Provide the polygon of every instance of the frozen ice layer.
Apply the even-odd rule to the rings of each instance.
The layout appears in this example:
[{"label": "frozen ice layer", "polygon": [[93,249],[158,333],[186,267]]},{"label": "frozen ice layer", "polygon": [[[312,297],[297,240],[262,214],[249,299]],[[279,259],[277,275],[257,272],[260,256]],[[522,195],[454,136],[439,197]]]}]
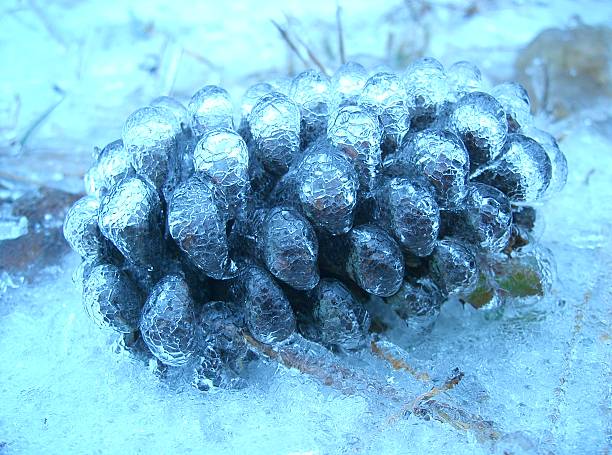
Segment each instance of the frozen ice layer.
[{"label": "frozen ice layer", "polygon": [[227,91],[219,86],[209,85],[202,88],[192,96],[188,104],[188,109],[191,116],[191,127],[198,138],[208,130],[219,128],[226,128],[233,129],[233,105]]},{"label": "frozen ice layer", "polygon": [[143,298],[137,288],[128,275],[115,266],[105,263],[93,266],[85,275],[83,282],[83,304],[88,314],[95,323],[102,327],[109,327],[119,332],[130,333],[138,330],[143,303]]},{"label": "frozen ice layer", "polygon": [[411,129],[420,129],[432,122],[442,110],[449,97],[449,88],[446,74],[442,64],[435,59],[426,57],[421,59],[416,60],[408,66],[401,76],[406,94],[406,101],[411,117]]},{"label": "frozen ice layer", "polygon": [[[453,402],[454,388],[480,394],[483,386],[465,373],[436,362],[427,347],[461,300],[466,312],[480,310],[479,318],[493,321],[516,299],[536,298],[549,292],[554,263],[538,248],[533,208],[525,205],[546,191],[529,173],[554,158],[560,164],[563,157],[549,137],[527,128],[524,136],[508,132],[508,124],[519,116],[503,109],[513,91],[498,91],[500,101],[482,91],[478,68],[461,61],[446,71],[433,59],[421,59],[400,76],[388,69],[373,71],[368,79],[362,66],[347,63],[331,78],[311,69],[296,76],[258,84],[245,93],[240,130],[234,131],[228,93],[212,85],[195,94],[188,110],[170,98],[161,98],[129,117],[123,138],[99,152],[88,182],[92,188],[84,211],[77,204],[66,220],[66,236],[84,261],[74,277],[95,322],[122,334],[113,351],[143,364],[170,390],[200,392],[248,394],[259,385],[279,384],[262,370],[308,377],[352,398],[360,397],[380,412],[404,408],[399,418],[463,429],[476,438],[493,441],[507,432],[472,400]],[[454,331],[462,328],[461,316],[453,321]],[[446,334],[445,348],[457,338]],[[469,335],[461,337],[475,351]],[[111,247],[108,255],[98,244]]]},{"label": "frozen ice layer", "polygon": [[353,213],[356,205],[359,186],[358,177],[349,159],[328,145],[321,143],[310,150],[298,164],[295,173],[294,183],[300,207],[313,225],[333,235],[342,234],[349,231],[353,223]]},{"label": "frozen ice layer", "polygon": [[510,202],[504,193],[491,186],[479,183],[473,183],[468,186],[468,191],[463,212],[457,217],[453,231],[456,235],[488,251],[497,252],[503,250],[508,243],[512,230],[513,217]]},{"label": "frozen ice layer", "polygon": [[255,154],[266,170],[272,174],[281,175],[287,172],[292,161],[299,152],[300,144],[300,125],[301,119],[299,106],[287,96],[277,92],[272,92],[259,100],[254,106],[248,117],[248,122],[256,149]]},{"label": "frozen ice layer", "polygon": [[247,327],[254,338],[263,343],[272,344],[282,342],[291,336],[295,331],[296,325],[293,311],[288,300],[280,287],[268,272],[252,264],[242,272],[240,283],[238,283],[236,293],[245,306]]},{"label": "frozen ice layer", "polygon": [[163,363],[170,366],[178,366],[186,364],[194,352],[196,346],[195,329],[195,315],[194,304],[187,284],[181,276],[165,276],[152,290],[144,305],[139,327],[143,338],[151,352]]},{"label": "frozen ice layer", "polygon": [[224,129],[211,129],[205,133],[197,144],[193,153],[195,171],[208,176],[211,180],[221,191],[230,212],[234,215],[244,210],[248,193],[250,189],[248,172],[249,164],[249,153],[245,142],[241,136],[232,130]]},{"label": "frozen ice layer", "polygon": [[123,144],[128,155],[133,169],[142,177],[146,179],[160,191],[169,175],[169,165],[172,161],[171,157],[177,155],[178,149],[177,137],[182,131],[173,113],[167,109],[158,107],[145,107],[136,111],[129,116],[124,125],[122,134]]},{"label": "frozen ice layer", "polygon": [[445,295],[460,294],[466,294],[472,291],[475,287],[477,283],[479,271],[475,253],[471,247],[465,243],[452,239],[446,239],[438,242],[434,250],[430,260],[430,267],[433,279],[435,283],[442,291]]},{"label": "frozen ice layer", "polygon": [[390,72],[381,72],[375,74],[368,79],[362,91],[359,99],[359,103],[374,111],[378,116],[383,128],[383,147],[389,151],[395,151],[410,128],[410,115],[406,100],[404,88],[398,75]]},{"label": "frozen ice layer", "polygon": [[102,200],[98,212],[98,223],[101,233],[112,242],[127,260],[148,270],[156,269],[163,254],[162,233],[162,216],[161,203],[157,191],[147,182],[139,177],[129,177],[122,181],[109,192]]},{"label": "frozen ice layer", "polygon": [[233,277],[237,272],[236,264],[230,258],[226,232],[227,214],[219,204],[219,197],[213,184],[208,178],[201,178],[197,175],[190,178],[177,187],[169,203],[168,212],[168,228],[170,234],[179,247],[198,268],[205,274],[216,279],[227,279]]},{"label": "frozen ice layer", "polygon": [[316,340],[325,346],[336,347],[343,349],[350,350],[362,348],[365,343],[370,326],[370,317],[366,309],[340,281],[332,279],[323,279],[312,292],[313,306],[313,321],[315,326]]},{"label": "frozen ice layer", "polygon": [[310,290],[319,282],[319,276],[317,263],[318,253],[318,243],[316,235],[310,223],[297,213],[286,209],[274,208],[267,213],[262,223],[260,237],[262,243],[259,247],[265,263],[268,269],[276,278],[298,290]]},{"label": "frozen ice layer", "polygon": [[299,74],[292,81],[289,93],[289,97],[300,106],[301,114],[301,140],[303,146],[310,143],[322,135],[326,128],[331,102],[330,98],[332,93],[330,86],[331,85],[329,77],[315,70],[310,69]]},{"label": "frozen ice layer", "polygon": [[552,171],[551,161],[543,147],[534,140],[521,134],[511,134],[508,138],[498,158],[476,175],[475,180],[495,187],[504,192],[512,202],[533,202],[541,198],[550,183]]},{"label": "frozen ice layer", "polygon": [[543,147],[551,163],[551,175],[550,182],[546,191],[545,195],[548,199],[562,190],[565,185],[567,180],[568,170],[567,160],[564,153],[560,149],[556,140],[551,134],[537,128],[531,127],[524,131],[525,135],[533,139]]},{"label": "frozen ice layer", "polygon": [[533,121],[530,110],[531,104],[529,96],[525,88],[521,85],[515,82],[505,82],[492,88],[490,94],[496,98],[501,104],[505,112],[508,123],[509,132],[520,132],[530,126]]},{"label": "frozen ice layer", "polygon": [[327,132],[328,141],[353,161],[359,176],[362,191],[368,193],[372,191],[376,183],[376,179],[380,171],[382,160],[382,152],[380,146],[382,135],[382,127],[376,113],[367,108],[359,106],[350,105],[341,108],[330,116]]},{"label": "frozen ice layer", "polygon": [[360,64],[356,62],[349,61],[338,68],[332,77],[330,86],[331,90],[331,102],[332,110],[336,110],[345,105],[357,104],[358,98],[368,78],[367,70]]},{"label": "frozen ice layer", "polygon": [[459,207],[465,198],[470,166],[470,159],[467,151],[461,140],[452,131],[433,129],[429,129],[408,135],[403,146],[396,154],[389,157],[384,163],[387,173],[425,180],[429,183],[438,204],[443,209],[453,209]]},{"label": "frozen ice layer", "polygon": [[471,92],[462,97],[452,108],[448,122],[448,127],[455,132],[464,144],[469,153],[470,159],[470,166],[471,172],[496,158],[500,153],[505,142],[508,130],[508,125],[505,112],[502,105],[492,96],[482,92]]},{"label": "frozen ice layer", "polygon": [[98,214],[100,206],[100,202],[93,196],[85,196],[77,201],[69,210],[65,219],[63,228],[64,236],[74,251],[84,258],[95,258],[106,253],[108,245],[106,240],[100,231],[98,224]]},{"label": "frozen ice layer", "polygon": [[397,292],[401,284],[404,272],[403,256],[399,246],[393,238],[383,230],[373,225],[363,225],[353,228],[347,235],[347,244],[345,268],[347,274],[359,287],[371,294],[379,296],[390,296]]},{"label": "frozen ice layer", "polygon": [[410,336],[417,338],[428,332],[432,327],[440,312],[440,309],[445,299],[441,291],[431,279],[426,278],[422,278],[412,281],[404,280],[398,292],[392,296],[385,298],[385,303],[390,306],[400,319],[404,321]]},{"label": "frozen ice layer", "polygon": [[447,70],[447,78],[451,100],[456,101],[465,95],[469,93],[482,90],[482,77],[480,69],[475,65],[467,61],[459,61],[452,64]]},{"label": "frozen ice layer", "polygon": [[380,225],[390,230],[393,235],[404,249],[417,256],[429,256],[434,248],[440,226],[440,214],[438,206],[431,193],[421,185],[413,183],[409,179],[396,177],[386,182],[380,187],[376,196],[376,218]]},{"label": "frozen ice layer", "polygon": [[129,174],[134,172],[131,164],[130,157],[124,148],[123,141],[119,139],[108,144],[99,153],[95,162],[84,177],[86,193],[90,195],[101,198],[114,186]]}]

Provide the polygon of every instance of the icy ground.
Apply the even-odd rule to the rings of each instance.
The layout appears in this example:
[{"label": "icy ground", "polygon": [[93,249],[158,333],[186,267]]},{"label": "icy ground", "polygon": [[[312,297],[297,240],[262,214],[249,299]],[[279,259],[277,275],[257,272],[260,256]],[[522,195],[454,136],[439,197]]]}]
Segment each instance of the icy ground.
[{"label": "icy ground", "polygon": [[[612,135],[609,110],[575,112],[562,120],[538,119],[558,138],[571,168],[564,192],[540,210],[546,225],[540,241],[555,253],[558,277],[550,295],[543,300],[513,302],[499,318],[449,301],[432,332],[415,345],[402,345],[409,353],[407,360],[416,374],[395,370],[366,352],[349,361],[355,366],[383,379],[405,395],[400,403],[388,401],[374,390],[347,396],[296,371],[261,362],[251,369],[251,385],[244,391],[202,394],[190,389],[175,390],[160,382],[144,365],[114,351],[114,335],[97,329],[88,319],[69,275],[78,262],[74,255],[60,256],[30,281],[0,270],[0,453],[242,453],[267,454],[402,453],[609,453],[612,446],[612,291],[609,283],[612,264]],[[0,167],[1,195],[41,183],[79,191],[78,180],[89,159],[90,147],[114,140],[127,113],[156,95],[170,91],[181,97],[208,83],[222,83],[238,97],[247,82],[298,67],[267,19],[285,20],[281,12],[300,18],[302,29],[319,28],[321,43],[330,37],[335,10],[332,2],[286,3],[282,8],[262,2],[230,3],[235,18],[221,22],[223,11],[204,5],[170,11],[159,2],[134,2],[132,9],[108,7],[106,2],[79,3],[67,0],[44,6],[33,1],[2,5],[0,52],[3,58]],[[515,54],[543,28],[574,23],[578,13],[582,22],[612,24],[612,5],[591,1],[585,6],[562,1],[551,5],[518,3],[506,8],[496,2],[475,2],[479,10],[472,15],[436,3],[423,20],[432,27],[422,49],[448,64],[463,57],[475,60],[490,79],[511,79]],[[402,30],[388,15],[402,4],[378,1],[376,14],[370,14],[366,2],[346,2],[344,13],[347,53],[390,58],[376,31]],[[449,413],[445,422],[403,413],[422,394],[448,380],[458,368],[465,375],[453,389],[436,397]],[[59,100],[60,104],[29,134],[29,126]],[[20,218],[7,236],[24,235]],[[181,55],[179,70],[172,70],[175,52]],[[196,49],[200,58],[184,62]],[[320,45],[313,30],[306,37]]]}]

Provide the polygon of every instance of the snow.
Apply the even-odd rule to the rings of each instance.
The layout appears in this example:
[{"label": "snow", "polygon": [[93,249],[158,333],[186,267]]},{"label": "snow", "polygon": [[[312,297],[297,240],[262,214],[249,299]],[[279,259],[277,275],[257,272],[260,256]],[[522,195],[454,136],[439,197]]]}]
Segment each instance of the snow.
[{"label": "snow", "polygon": [[[367,351],[338,360],[402,392],[397,402],[374,390],[347,395],[272,361],[255,363],[249,370],[250,384],[245,390],[204,393],[157,379],[151,368],[123,353],[117,354],[115,335],[94,326],[86,315],[70,276],[79,259],[69,253],[30,280],[0,271],[0,453],[238,453],[269,454],[386,453],[599,453],[612,448],[612,353],[610,269],[612,265],[612,136],[606,126],[611,112],[577,112],[560,122],[538,117],[539,126],[554,133],[568,159],[569,173],[566,189],[539,210],[545,222],[540,242],[555,253],[558,277],[547,298],[512,302],[502,314],[474,310],[455,301],[446,303],[432,332],[416,342],[398,336],[393,339],[406,350],[406,360],[417,374],[394,370]],[[298,29],[318,29],[306,35],[313,46],[332,40],[335,9],[333,2],[233,2],[221,8],[208,3],[170,9],[165,2],[136,1],[129,7],[109,8],[106,2],[67,2],[3,4],[0,22],[1,56],[10,63],[1,73],[0,184],[9,172],[23,179],[79,191],[92,145],[101,145],[118,137],[122,119],[155,96],[171,92],[184,98],[207,83],[222,83],[237,101],[248,83],[298,66],[268,20],[284,21],[283,12],[299,20]],[[477,1],[479,12],[456,23],[459,12],[449,6],[435,5],[423,24],[435,24],[425,50],[447,64],[465,57],[480,65],[489,81],[511,79],[515,52],[545,27],[572,24],[577,13],[585,23],[612,23],[612,4],[594,1],[581,5],[565,0],[552,3],[515,2],[511,6]],[[382,31],[405,31],[387,13],[402,10],[396,1],[378,2],[376,14],[370,14],[371,1],[343,2],[347,52],[386,56]],[[447,381],[457,367],[464,375],[456,386],[435,398],[451,413],[464,412],[453,420],[472,423],[471,430],[404,412],[422,394]],[[51,115],[27,137],[25,151],[8,145],[13,138],[23,138],[32,122],[58,101]],[[19,227],[2,236],[27,235],[20,218],[10,219]],[[144,71],[141,66],[161,56],[159,72]],[[500,439],[486,439],[489,421]],[[176,72],[170,69],[180,53],[182,62]],[[188,57],[197,50],[205,59]]]}]

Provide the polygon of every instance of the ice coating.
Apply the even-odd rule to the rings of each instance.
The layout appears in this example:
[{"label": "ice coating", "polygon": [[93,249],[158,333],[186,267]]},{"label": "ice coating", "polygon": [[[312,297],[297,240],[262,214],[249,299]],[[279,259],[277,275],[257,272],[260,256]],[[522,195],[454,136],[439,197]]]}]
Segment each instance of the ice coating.
[{"label": "ice coating", "polygon": [[191,117],[191,126],[195,135],[198,137],[208,130],[218,128],[234,129],[233,116],[233,105],[227,91],[220,87],[213,85],[208,85],[203,87],[193,95],[188,104],[188,110]]},{"label": "ice coating", "polygon": [[383,297],[392,295],[398,291],[401,285],[404,273],[403,255],[397,243],[382,229],[373,225],[363,225],[353,228],[348,234],[348,254],[346,262],[346,269],[348,274],[362,289],[371,294]]},{"label": "ice coating", "polygon": [[244,361],[248,353],[248,347],[241,331],[244,327],[244,316],[234,303],[221,301],[212,301],[204,304],[196,318],[196,336],[200,349],[207,347],[214,349],[219,355],[223,359],[224,363],[232,365],[236,368]]},{"label": "ice coating", "polygon": [[452,209],[460,206],[466,194],[466,187],[468,180],[470,165],[469,154],[460,139],[451,131],[431,129],[417,132],[408,136],[402,149],[385,163],[385,167],[390,169],[391,173],[397,172],[419,178],[423,178],[430,184],[437,202],[441,208]]},{"label": "ice coating", "polygon": [[491,267],[494,272],[494,280],[497,291],[504,295],[511,295],[515,297],[524,297],[537,295],[542,296],[549,293],[556,277],[557,272],[555,260],[550,250],[545,247],[537,245],[531,246],[512,253],[509,258],[502,258],[498,256],[492,261]]},{"label": "ice coating", "polygon": [[370,325],[370,317],[364,306],[356,300],[346,286],[337,280],[328,278],[321,280],[313,292],[313,318],[316,328],[317,341],[326,346],[350,350],[358,349],[364,345]]},{"label": "ice coating", "polygon": [[445,299],[441,292],[434,282],[428,278],[420,278],[415,280],[404,280],[398,292],[392,296],[385,298],[385,302],[405,323],[412,336],[415,338],[422,336],[430,329],[440,313],[440,309]]},{"label": "ice coating", "polygon": [[287,76],[279,76],[269,80],[269,83],[272,87],[275,92],[281,93],[286,96],[290,96],[290,94],[292,83],[292,78]]},{"label": "ice coating", "polygon": [[192,262],[207,275],[216,279],[226,279],[234,276],[237,271],[236,264],[229,258],[226,230],[227,214],[219,205],[214,186],[210,180],[195,175],[177,187],[169,203],[168,212],[168,226],[170,234],[182,251],[186,253]]},{"label": "ice coating", "polygon": [[293,79],[289,93],[289,97],[300,106],[301,114],[301,136],[302,146],[307,145],[320,136],[326,129],[329,111],[331,91],[330,86],[331,85],[329,77],[316,70],[310,69],[299,74]]},{"label": "ice coating", "polygon": [[168,366],[178,366],[186,364],[190,359],[196,347],[194,304],[187,284],[181,276],[168,275],[155,285],[144,305],[140,322],[140,330],[145,343],[158,360]]},{"label": "ice coating", "polygon": [[224,358],[212,346],[208,345],[198,351],[198,353],[192,357],[196,358],[193,370],[193,376],[191,384],[197,389],[202,392],[206,392],[210,391],[214,388],[220,388],[230,390],[242,389],[247,385],[246,381],[230,368],[226,364]]},{"label": "ice coating", "polygon": [[490,94],[496,98],[502,106],[505,112],[508,123],[508,128],[510,132],[520,132],[531,125],[533,121],[530,111],[531,105],[529,96],[525,88],[517,82],[505,82],[492,88]]},{"label": "ice coating", "polygon": [[100,205],[99,201],[93,196],[85,196],[75,202],[66,215],[63,227],[64,237],[74,251],[78,253],[82,258],[93,259],[103,254],[107,248],[107,241],[100,231],[98,224],[98,212]]},{"label": "ice coating", "polygon": [[398,241],[403,248],[417,256],[428,256],[432,252],[437,239],[440,226],[440,214],[438,206],[431,193],[423,186],[413,183],[409,179],[396,177],[388,180],[378,190],[376,196],[376,216],[381,226],[388,229]]},{"label": "ice coating", "polygon": [[250,114],[253,108],[257,103],[262,98],[266,95],[275,91],[274,87],[270,84],[266,82],[260,82],[249,87],[243,95],[241,101],[241,113],[243,120],[247,118]]},{"label": "ice coating", "polygon": [[524,134],[538,142],[544,149],[551,163],[551,175],[550,182],[546,191],[545,196],[550,197],[562,190],[565,185],[567,180],[568,170],[567,160],[564,153],[560,149],[554,137],[550,134],[537,128],[531,127],[526,130]]},{"label": "ice coating", "polygon": [[130,279],[128,275],[112,264],[101,263],[92,267],[85,275],[82,288],[84,306],[89,316],[98,326],[107,327],[122,333],[130,333],[138,329],[140,316],[143,305],[143,299],[135,285]]},{"label": "ice coating", "polygon": [[357,99],[368,78],[367,70],[360,64],[356,62],[349,61],[338,68],[331,78],[331,94],[332,92],[331,102],[332,110],[336,110],[344,105],[353,104],[357,104]]},{"label": "ice coating", "polygon": [[254,265],[245,268],[241,275],[241,283],[237,286],[241,289],[237,292],[241,297],[246,307],[246,315],[247,327],[254,338],[263,343],[278,343],[287,339],[295,332],[296,326],[294,315],[288,300],[280,287],[268,272]]},{"label": "ice coating", "polygon": [[177,137],[181,129],[173,113],[167,109],[149,106],[138,109],[128,117],[123,127],[122,138],[125,149],[130,158],[130,163],[136,172],[151,183],[159,190],[161,190],[168,176],[171,157],[177,155]]},{"label": "ice coating", "polygon": [[98,223],[102,234],[112,242],[128,261],[143,267],[148,270],[156,268],[162,255],[161,204],[157,191],[147,182],[139,177],[129,177],[112,189],[101,201],[98,216]]},{"label": "ice coating", "polygon": [[448,86],[447,77],[443,67],[440,62],[432,58],[421,58],[410,64],[402,74],[401,77],[406,93],[406,101],[412,120],[411,127],[420,128],[432,121],[448,100]]},{"label": "ice coating", "polygon": [[353,161],[359,176],[362,191],[368,193],[372,190],[381,167],[382,154],[380,146],[382,135],[382,127],[375,113],[365,107],[350,105],[341,108],[330,116],[327,132],[327,137],[330,142]]},{"label": "ice coating", "polygon": [[436,246],[430,259],[430,267],[433,281],[445,295],[463,295],[472,291],[475,287],[477,283],[479,275],[479,271],[474,251],[466,243],[452,239],[445,239],[437,242]]},{"label": "ice coating", "polygon": [[378,116],[381,122],[383,130],[383,147],[390,151],[394,151],[398,146],[407,132],[410,126],[409,110],[406,104],[405,91],[400,78],[396,74],[389,72],[379,72],[370,77],[364,86],[359,99],[359,103],[374,111]]},{"label": "ice coating", "polygon": [[343,155],[328,145],[322,144],[306,154],[297,167],[295,181],[296,189],[302,211],[315,226],[335,235],[348,232],[353,225],[353,213],[357,200],[357,194],[359,183],[357,175],[350,161]]},{"label": "ice coating", "polygon": [[544,148],[533,139],[521,134],[510,134],[499,157],[475,177],[477,181],[491,185],[504,192],[512,202],[532,202],[538,200],[545,192],[550,182],[552,170],[551,162]]},{"label": "ice coating", "polygon": [[243,210],[246,203],[246,197],[250,189],[248,172],[249,166],[249,156],[247,147],[242,137],[232,130],[224,129],[212,129],[207,131],[196,145],[193,156],[195,171],[205,174],[220,189],[224,196],[231,214],[235,215]]},{"label": "ice coating", "polygon": [[465,201],[464,218],[465,226],[459,226],[460,230],[465,229],[462,233],[471,241],[486,250],[494,252],[503,250],[508,243],[510,237],[513,217],[510,202],[504,193],[494,187],[480,183],[471,183],[468,187],[468,194]]},{"label": "ice coating", "polygon": [[180,102],[176,99],[168,96],[159,96],[151,101],[150,105],[154,107],[164,108],[170,111],[174,115],[176,120],[180,126],[182,131],[188,131],[191,127],[190,114],[186,107]]},{"label": "ice coating", "polygon": [[310,223],[300,215],[294,211],[282,208],[274,208],[267,213],[262,223],[260,236],[261,242],[259,247],[267,268],[276,278],[299,290],[308,290],[317,285],[319,278],[317,262],[318,252],[318,243],[316,235]]},{"label": "ice coating", "polygon": [[281,175],[287,172],[289,166],[300,148],[300,110],[297,104],[285,95],[277,92],[273,92],[262,97],[253,108],[248,118],[249,127],[256,146],[255,154],[265,169],[275,175]]},{"label": "ice coating", "polygon": [[[346,377],[340,362],[359,364],[375,355],[374,363],[368,362],[361,390],[378,405],[390,397],[372,396],[371,376],[380,376],[399,396],[398,408],[444,383],[451,369],[437,364],[433,372],[429,357],[404,354],[384,339],[408,340],[411,350],[445,335],[439,328],[446,325],[460,329],[475,308],[490,307],[499,302],[506,304],[524,283],[520,277],[526,262],[519,261],[509,272],[519,276],[514,283],[493,283],[492,261],[506,262],[534,238],[518,221],[511,243],[499,254],[500,245],[488,251],[473,232],[489,232],[488,218],[506,214],[492,203],[508,199],[496,189],[491,191],[501,197],[466,197],[469,154],[456,134],[442,129],[455,101],[451,92],[434,118],[420,117],[398,151],[388,145],[383,117],[386,107],[401,104],[402,94],[395,98],[398,78],[388,71],[377,70],[362,90],[356,104],[349,100],[340,108],[355,107],[370,111],[381,122],[381,155],[393,165],[375,169],[371,192],[359,182],[356,169],[364,168],[318,132],[309,143],[304,138],[305,121],[301,120],[299,151],[292,155],[284,175],[264,167],[258,147],[246,123],[240,125],[241,140],[231,129],[223,129],[222,137],[235,139],[240,145],[237,155],[248,158],[248,166],[233,162],[233,146],[215,142],[196,151],[196,178],[206,182],[212,201],[199,202],[200,190],[193,191],[183,200],[183,213],[176,215],[175,224],[190,225],[177,246],[171,232],[172,219],[160,219],[165,245],[155,264],[140,265],[114,256],[113,260],[146,297],[160,276],[171,274],[181,278],[189,288],[196,312],[196,343],[189,361],[181,368],[171,368],[150,357],[145,361],[160,380],[182,393],[185,378],[201,390],[249,386],[242,394],[270,384],[269,374],[302,377],[277,363],[313,376],[334,388],[354,389],[354,377]],[[434,258],[441,264],[444,254],[430,250],[448,236],[460,237],[475,258],[480,269],[475,290],[464,284],[469,271],[458,252],[434,272]],[[189,253],[209,251],[211,261],[219,258],[215,248],[226,245],[227,253],[241,269],[255,263],[257,272],[223,274],[224,280],[214,279],[194,262]],[[238,215],[226,196],[229,187],[223,178],[246,175],[253,186],[245,189],[244,217]],[[169,162],[169,175],[164,184],[160,210],[172,218],[175,189],[194,173],[173,180]],[[446,403],[445,394],[419,405],[406,419],[417,419]],[[472,225],[456,223],[457,232],[445,231],[450,212],[458,216],[474,214]],[[427,333],[451,287],[455,287],[432,333]],[[127,356],[129,337],[138,340],[138,330],[123,338],[124,344],[113,346]],[[535,273],[525,290],[535,296],[540,275]],[[315,242],[325,243],[327,258],[313,254]],[[212,249],[197,243],[203,234],[213,234]],[[374,224],[377,231],[371,237],[354,235]],[[467,336],[450,338],[441,346],[460,345]],[[372,335],[362,314],[365,307],[372,316]],[[286,80],[269,84],[272,89],[287,91]],[[482,241],[496,241],[496,224]],[[436,204],[444,222],[436,232]],[[207,129],[202,136],[217,138],[218,129]],[[466,415],[452,409],[453,414],[463,426]],[[95,262],[83,266],[82,275],[88,277]],[[424,141],[409,149],[408,145],[415,136]],[[191,154],[199,138],[186,141]],[[208,230],[206,218],[214,212],[213,227]],[[503,304],[492,316],[511,309]],[[242,288],[242,293],[231,294],[229,287]],[[433,280],[442,285],[441,276],[446,280],[443,292]],[[205,212],[191,217],[190,208]],[[494,294],[485,304],[482,294]],[[414,426],[402,418],[399,425]],[[330,250],[335,267],[329,268]],[[332,281],[336,286],[325,287],[324,282]],[[385,349],[400,357],[398,362]],[[302,120],[306,111],[299,105]],[[258,356],[267,360],[250,362]]]},{"label": "ice coating", "polygon": [[447,77],[451,100],[456,101],[465,95],[469,93],[481,90],[482,82],[482,76],[479,68],[470,62],[466,61],[459,61],[452,64],[447,70]]},{"label": "ice coating", "polygon": [[204,304],[197,316],[195,325],[197,345],[197,349],[194,355],[196,362],[194,369],[193,385],[200,390],[206,391],[214,387],[230,389],[242,388],[247,384],[238,374],[246,366],[248,352],[248,348],[242,333],[244,326],[242,314],[237,314],[232,310],[233,306],[230,302],[212,301]]},{"label": "ice coating", "polygon": [[114,186],[133,171],[130,158],[123,146],[123,141],[120,139],[110,143],[104,147],[98,155],[96,161],[84,177],[86,190],[87,194],[92,195],[98,198],[102,197]]},{"label": "ice coating", "polygon": [[462,97],[453,107],[448,120],[448,127],[452,129],[462,141],[469,153],[470,161],[470,168],[472,172],[481,166],[490,162],[499,155],[506,139],[508,127],[505,113],[500,103],[490,95],[482,92],[472,92]]}]

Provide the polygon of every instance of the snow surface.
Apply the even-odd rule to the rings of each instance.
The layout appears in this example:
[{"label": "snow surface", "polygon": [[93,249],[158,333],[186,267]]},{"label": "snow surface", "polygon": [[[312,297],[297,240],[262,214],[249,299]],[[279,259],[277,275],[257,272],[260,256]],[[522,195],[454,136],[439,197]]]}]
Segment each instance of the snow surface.
[{"label": "snow surface", "polygon": [[[115,335],[96,328],[88,319],[70,277],[79,260],[73,254],[63,258],[29,286],[0,270],[0,413],[0,453],[246,453],[261,454],[398,453],[607,453],[612,447],[612,291],[609,283],[612,264],[612,138],[599,113],[583,112],[551,125],[543,118],[540,124],[560,138],[570,169],[566,190],[540,210],[546,224],[540,242],[555,253],[558,277],[549,296],[538,301],[514,301],[501,316],[447,302],[432,332],[414,344],[400,342],[412,367],[430,378],[420,379],[393,369],[367,352],[342,360],[384,381],[406,396],[394,403],[374,390],[347,396],[292,369],[261,361],[250,369],[251,384],[245,391],[204,393],[162,382],[142,363],[115,351]],[[20,138],[34,119],[60,98],[62,102],[28,140],[26,152],[2,148],[3,169],[38,181],[78,190],[91,146],[114,140],[127,113],[157,95],[170,91],[184,97],[206,83],[222,83],[238,98],[249,81],[281,73],[295,64],[268,19],[284,20],[282,12],[300,18],[302,28],[320,27],[320,34],[307,34],[312,42],[331,33],[336,6],[331,2],[235,2],[225,5],[231,12],[211,3],[170,9],[165,2],[134,1],[131,7],[109,7],[106,2],[52,2],[44,6],[31,2],[2,5],[0,53],[8,64],[1,73],[3,147],[14,135]],[[456,9],[438,5],[425,20],[435,25],[425,50],[447,64],[464,57],[475,61],[490,80],[510,79],[515,52],[544,27],[570,24],[577,13],[585,23],[611,23],[612,5],[593,1],[583,5],[562,1],[551,3],[481,3],[478,14],[458,20]],[[377,2],[377,14],[370,14],[371,2],[359,1],[343,5],[348,52],[385,57],[385,43],[375,31],[398,26],[387,14],[403,6],[395,2]],[[501,438],[495,442],[483,440],[479,431],[402,413],[419,395],[445,382],[456,367],[466,374],[456,387],[442,395],[439,401],[493,423]],[[161,65],[172,65],[174,49],[198,50],[206,60],[183,64],[181,72],[159,71],[152,76],[140,67],[161,52]],[[16,110],[10,103],[16,93],[21,101],[14,129],[6,128]],[[61,86],[61,96],[51,85]]]}]

